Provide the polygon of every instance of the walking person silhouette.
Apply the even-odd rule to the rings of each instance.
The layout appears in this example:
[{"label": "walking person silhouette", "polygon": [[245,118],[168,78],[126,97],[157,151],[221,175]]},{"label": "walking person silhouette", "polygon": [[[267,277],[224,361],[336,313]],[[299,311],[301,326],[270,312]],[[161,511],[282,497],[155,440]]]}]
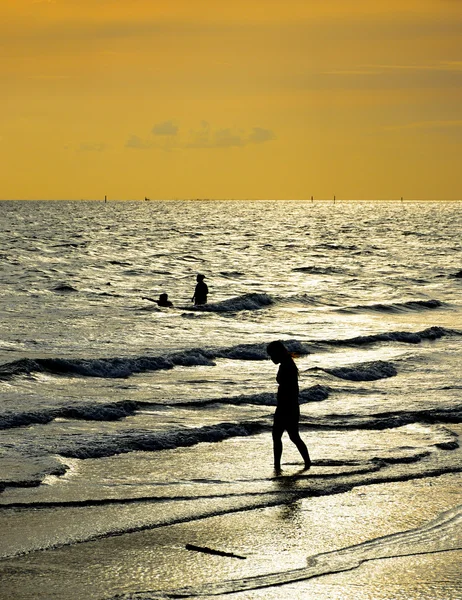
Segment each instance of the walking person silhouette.
[{"label": "walking person silhouette", "polygon": [[299,421],[300,415],[299,400],[298,369],[291,355],[282,342],[273,340],[267,347],[267,353],[273,362],[280,365],[278,371],[276,379],[278,384],[277,399],[277,405],[274,417],[272,433],[273,442],[274,466],[276,473],[281,473],[281,460],[283,448],[282,441],[282,435],[286,430],[291,441],[295,444],[305,463],[305,470],[310,468],[311,462],[308,450],[299,433]]}]

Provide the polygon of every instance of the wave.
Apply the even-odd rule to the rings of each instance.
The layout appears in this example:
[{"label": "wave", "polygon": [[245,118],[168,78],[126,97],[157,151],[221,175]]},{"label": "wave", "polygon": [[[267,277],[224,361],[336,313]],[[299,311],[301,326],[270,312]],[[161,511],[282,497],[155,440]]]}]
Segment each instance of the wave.
[{"label": "wave", "polygon": [[233,437],[240,437],[253,435],[263,430],[262,424],[255,422],[232,423],[226,422],[215,425],[165,433],[156,433],[150,434],[146,431],[133,432],[129,437],[125,432],[118,435],[95,438],[74,448],[63,449],[58,453],[63,457],[83,459],[90,458],[99,458],[136,451],[157,451],[192,446],[201,443],[215,443]]},{"label": "wave", "polygon": [[[195,348],[163,356],[143,356],[90,359],[38,358],[33,359],[25,358],[0,365],[0,381],[23,375],[30,375],[35,372],[42,372],[60,375],[67,375],[108,378],[126,378],[134,374],[169,369],[178,366],[215,366],[214,359],[251,360],[267,360],[266,342],[251,344],[240,344],[224,348]],[[394,342],[418,344],[424,340],[435,340],[445,336],[462,335],[460,331],[436,327],[431,327],[419,332],[391,332],[361,336],[341,340],[335,339],[306,343],[295,340],[283,340],[289,351],[301,356],[311,354],[322,345],[341,346],[365,345],[380,342]]]},{"label": "wave", "polygon": [[[47,407],[39,410],[22,412],[7,412],[0,415],[0,430],[22,427],[34,424],[46,424],[58,418],[93,421],[111,421],[120,420],[132,415],[142,408],[166,407],[165,403],[142,401],[121,400],[123,401],[109,403],[77,404],[55,408]],[[174,407],[203,407],[220,404],[233,405],[276,406],[276,394],[263,392],[259,394],[244,395],[196,400],[196,399],[174,403]],[[330,395],[330,388],[318,384],[308,388],[300,390],[299,400],[300,404],[325,400]]]},{"label": "wave", "polygon": [[[89,377],[116,378],[125,378],[136,373],[169,369],[175,366],[215,366],[214,358],[223,358],[245,360],[264,360],[268,358],[266,351],[266,343],[258,344],[244,344],[221,349],[209,349],[195,348],[171,354],[164,357],[154,356],[102,358],[98,359],[74,359],[52,358],[21,359],[0,365],[0,380],[22,375],[29,375],[35,372],[44,372],[65,375],[79,375]],[[302,354],[309,352],[304,345],[294,340],[285,343],[290,350]]]},{"label": "wave", "polygon": [[341,340],[335,339],[321,341],[318,343],[323,344],[339,346],[362,345],[380,342],[395,342],[417,344],[425,340],[435,340],[445,336],[462,335],[461,331],[434,326],[419,332],[407,332],[395,331],[378,334],[374,334],[363,336],[358,336]]},{"label": "wave", "polygon": [[345,245],[333,243],[329,243],[327,242],[325,243],[317,244],[316,249],[320,248],[328,250],[345,250],[347,251],[358,250],[358,247],[355,245]]},{"label": "wave", "polygon": [[3,454],[2,459],[2,469],[0,475],[0,493],[4,491],[7,487],[37,487],[41,484],[45,477],[50,475],[61,476],[67,472],[68,467],[60,461],[59,457],[50,455],[32,456],[26,456],[6,450]]},{"label": "wave", "polygon": [[[235,406],[246,405],[265,406],[272,407],[277,405],[276,394],[271,392],[261,392],[263,393],[254,394],[196,400],[190,400],[179,402],[175,402],[175,407],[181,406],[190,407],[202,407],[221,404],[228,405],[237,405]],[[317,384],[307,388],[301,389],[299,395],[299,404],[322,401],[328,398],[332,389],[324,385]],[[143,401],[139,403],[139,407],[148,407],[157,406],[157,404]]]},{"label": "wave", "polygon": [[268,295],[264,293],[251,293],[232,298],[219,302],[195,306],[190,308],[186,307],[190,310],[196,310],[208,312],[236,312],[246,310],[257,310],[273,304],[274,300]]},{"label": "wave", "polygon": [[[8,469],[8,460],[0,476],[0,493],[8,487],[27,487],[38,486],[47,475],[63,476],[69,467],[58,457],[83,460],[108,457],[138,451],[154,452],[194,446],[201,443],[217,443],[229,438],[254,436],[271,430],[271,424],[266,418],[258,421],[226,422],[196,428],[176,430],[167,432],[152,432],[145,430],[133,430],[110,434],[99,434],[90,438],[86,435],[74,435],[53,448],[53,455],[45,455],[22,459],[20,472],[16,468]],[[432,433],[432,437],[423,448],[404,447],[395,449],[392,453],[373,455],[364,461],[344,461],[340,464],[349,464],[362,467],[360,471],[374,472],[390,465],[418,463],[427,458],[435,449],[450,451],[456,450],[459,446],[457,435],[444,427],[436,424]],[[303,417],[301,423],[302,430],[342,428],[353,430],[360,428],[381,429],[393,429],[404,425],[390,412],[385,422],[385,417],[376,424],[374,416],[352,418],[350,414],[342,417],[325,418],[323,423],[315,418]],[[425,411],[416,411],[412,416],[414,422],[422,422]],[[12,466],[18,464],[19,456],[12,456],[9,462]],[[454,460],[449,460],[448,472],[454,471]],[[439,420],[438,411],[433,411],[432,419]],[[409,415],[402,414],[403,420],[409,420]],[[442,464],[437,467],[442,472]],[[2,468],[6,460],[2,459]]]},{"label": "wave", "polygon": [[318,367],[317,370],[321,370],[334,376],[342,379],[354,381],[372,381],[396,376],[398,372],[392,363],[381,361],[373,361],[373,362],[357,364],[344,367],[339,367],[327,369]]},{"label": "wave", "polygon": [[78,290],[71,285],[69,284],[59,284],[52,288],[52,291],[58,292],[69,293],[78,292]]},{"label": "wave", "polygon": [[0,366],[0,379],[9,378],[16,375],[30,374],[34,372],[45,372],[55,374],[79,375],[90,377],[115,378],[124,378],[136,373],[166,369],[171,369],[174,365],[163,357],[136,357],[134,358],[113,358],[91,359],[73,359],[53,358],[21,359]]},{"label": "wave", "polygon": [[445,304],[438,300],[434,299],[428,300],[413,300],[400,303],[392,303],[388,304],[378,303],[370,305],[359,305],[337,309],[337,312],[347,313],[351,313],[367,311],[382,312],[393,312],[414,311],[439,308],[445,306]]},{"label": "wave", "polygon": [[291,271],[313,274],[327,275],[338,274],[345,274],[347,271],[344,269],[333,267],[321,267],[312,265],[310,266],[306,266],[294,268]]},{"label": "wave", "polygon": [[461,270],[457,272],[449,275],[450,278],[462,278],[462,270]]},{"label": "wave", "polygon": [[73,405],[56,408],[47,408],[35,411],[14,413],[12,412],[0,414],[0,429],[6,429],[30,425],[31,424],[45,424],[50,422],[57,418],[89,420],[90,421],[110,421],[119,420],[135,413],[140,405],[134,401],[124,400],[124,401],[102,404],[89,404]]},{"label": "wave", "polygon": [[[264,430],[264,424],[244,421],[240,423],[225,422],[210,426],[159,433],[150,432],[146,430],[140,430],[110,435],[105,433],[91,438],[76,435],[61,447],[57,446],[53,453],[59,457],[80,459],[101,458],[137,451],[151,451],[172,450],[176,448],[193,446],[202,443],[216,443],[232,437],[238,437],[251,436]],[[68,467],[50,454],[26,459],[15,456],[8,463],[15,464],[20,462],[22,466],[19,473],[13,468],[11,474],[5,467],[5,456],[2,460],[2,471],[0,475],[0,493],[8,487],[34,487],[40,485],[44,478],[49,475],[64,475]]]},{"label": "wave", "polygon": [[238,278],[244,276],[244,273],[239,271],[222,271],[221,270],[220,275],[225,278],[230,279]]},{"label": "wave", "polygon": [[74,242],[65,242],[67,243],[63,243],[55,244],[51,245],[52,248],[84,248],[87,246],[88,242],[78,242],[80,243]]},{"label": "wave", "polygon": [[[373,413],[366,415],[358,415],[350,414],[346,415],[330,414],[328,418],[308,415],[301,415],[300,426],[307,429],[337,430],[341,429],[350,430],[366,429],[377,430],[392,429],[415,423],[422,423],[432,425],[458,423],[462,421],[462,406],[447,408],[437,408],[413,410]],[[438,432],[443,435],[433,445],[443,449],[456,449],[459,445],[457,435],[442,426]]]}]

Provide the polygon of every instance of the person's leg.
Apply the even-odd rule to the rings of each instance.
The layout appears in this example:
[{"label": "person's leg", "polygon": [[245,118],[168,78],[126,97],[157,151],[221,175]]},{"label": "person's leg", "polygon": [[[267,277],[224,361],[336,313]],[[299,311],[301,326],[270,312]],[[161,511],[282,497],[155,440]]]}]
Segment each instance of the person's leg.
[{"label": "person's leg", "polygon": [[311,465],[311,461],[308,450],[306,445],[301,438],[299,434],[298,428],[298,424],[291,427],[287,429],[290,440],[295,444],[303,459],[305,463],[305,469],[309,469]]},{"label": "person's leg", "polygon": [[276,418],[275,418],[272,431],[273,447],[274,463],[274,467],[277,472],[281,472],[281,460],[283,448],[282,437],[284,430],[280,423],[279,424]]}]

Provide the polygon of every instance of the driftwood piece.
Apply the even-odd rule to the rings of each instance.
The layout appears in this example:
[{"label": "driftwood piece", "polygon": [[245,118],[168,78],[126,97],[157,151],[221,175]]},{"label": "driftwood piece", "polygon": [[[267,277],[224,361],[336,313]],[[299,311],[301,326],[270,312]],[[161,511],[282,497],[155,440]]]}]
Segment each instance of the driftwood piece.
[{"label": "driftwood piece", "polygon": [[222,551],[213,549],[208,547],[204,547],[198,546],[191,544],[186,544],[185,549],[189,550],[206,553],[216,555],[235,558],[242,559],[246,559],[246,557],[227,552]]}]

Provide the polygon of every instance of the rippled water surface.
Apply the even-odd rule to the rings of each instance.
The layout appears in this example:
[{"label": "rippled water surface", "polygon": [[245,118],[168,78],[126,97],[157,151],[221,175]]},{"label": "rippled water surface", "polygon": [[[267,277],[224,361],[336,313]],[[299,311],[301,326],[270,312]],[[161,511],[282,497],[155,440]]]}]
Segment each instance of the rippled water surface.
[{"label": "rippled water surface", "polygon": [[[384,481],[409,480],[459,472],[458,433],[461,412],[462,270],[462,207],[461,203],[309,202],[0,202],[0,526],[8,533],[0,544],[3,559],[85,541],[248,509],[283,505],[288,499],[271,477],[271,425],[275,402],[275,365],[266,359],[266,344],[280,338],[297,354],[301,391],[301,426],[313,459],[312,476],[298,479],[297,497],[309,498]],[[194,308],[191,301],[197,273],[204,273],[209,289],[208,305]],[[441,536],[460,517],[456,510],[438,520]],[[372,557],[392,551],[379,543],[360,550]],[[152,300],[167,291],[174,308],[161,308]],[[337,554],[318,568],[334,571],[344,559]],[[289,471],[299,459],[288,444],[284,454]],[[225,593],[234,583],[217,584],[216,593]],[[292,582],[289,568],[275,579]],[[345,561],[357,561],[356,551],[346,552]],[[152,506],[160,501],[163,510],[153,513]]]}]

